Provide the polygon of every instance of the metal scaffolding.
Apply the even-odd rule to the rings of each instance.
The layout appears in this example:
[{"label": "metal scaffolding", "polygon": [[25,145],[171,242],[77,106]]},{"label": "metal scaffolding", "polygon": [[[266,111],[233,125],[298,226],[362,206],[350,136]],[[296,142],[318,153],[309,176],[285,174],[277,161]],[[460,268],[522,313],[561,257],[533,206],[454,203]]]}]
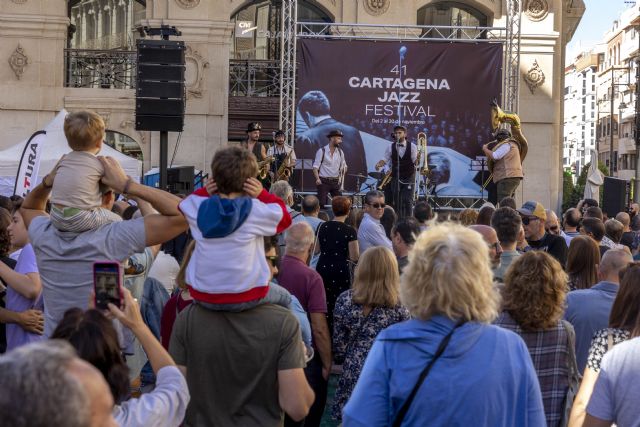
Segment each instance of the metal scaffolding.
[{"label": "metal scaffolding", "polygon": [[522,6],[521,0],[507,0],[506,28],[507,32],[505,47],[505,55],[503,99],[503,108],[507,111],[517,114],[519,109],[520,53],[521,26]]},{"label": "metal scaffolding", "polygon": [[297,0],[283,0],[281,9],[282,13],[281,22],[281,63],[280,85],[281,89],[280,98],[279,125],[280,129],[284,130],[288,138],[290,144],[293,144],[295,133],[295,91],[296,57],[296,35],[297,13]]}]

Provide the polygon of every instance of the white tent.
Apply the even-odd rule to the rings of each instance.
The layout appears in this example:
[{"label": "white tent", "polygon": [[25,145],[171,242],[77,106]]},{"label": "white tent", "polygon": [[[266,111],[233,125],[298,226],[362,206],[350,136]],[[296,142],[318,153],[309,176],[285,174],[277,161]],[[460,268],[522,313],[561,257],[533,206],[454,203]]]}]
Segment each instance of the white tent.
[{"label": "white tent", "polygon": [[[62,109],[53,120],[44,127],[46,134],[46,139],[43,145],[43,150],[41,155],[38,182],[53,168],[61,156],[71,151],[68,145],[63,129],[64,119],[68,112]],[[27,139],[0,152],[0,194],[8,196],[13,194],[15,180],[22,154],[29,139]],[[126,174],[130,175],[134,180],[138,181],[141,174],[142,166],[141,161],[130,157],[104,144],[99,155],[111,156],[119,161]]]}]

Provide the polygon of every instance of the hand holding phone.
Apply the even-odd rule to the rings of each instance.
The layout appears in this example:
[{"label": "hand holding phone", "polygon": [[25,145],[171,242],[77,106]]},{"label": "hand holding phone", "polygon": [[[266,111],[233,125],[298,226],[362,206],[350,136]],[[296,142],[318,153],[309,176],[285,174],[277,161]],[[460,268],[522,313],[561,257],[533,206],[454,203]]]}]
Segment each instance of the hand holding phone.
[{"label": "hand holding phone", "polygon": [[111,261],[105,261],[101,262],[95,262],[93,266],[94,280],[94,286],[95,304],[96,308],[107,311],[109,303],[113,304],[118,307],[122,306],[123,297],[122,286],[124,277],[123,270],[119,262]]}]

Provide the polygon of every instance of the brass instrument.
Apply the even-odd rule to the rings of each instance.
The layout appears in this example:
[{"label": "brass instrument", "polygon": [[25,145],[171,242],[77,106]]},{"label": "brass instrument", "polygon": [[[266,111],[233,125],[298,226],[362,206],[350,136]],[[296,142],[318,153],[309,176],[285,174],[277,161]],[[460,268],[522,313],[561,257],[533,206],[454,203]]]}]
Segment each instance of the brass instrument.
[{"label": "brass instrument", "polygon": [[[418,152],[417,156],[416,167],[420,168],[419,174],[423,176],[428,176],[430,172],[428,168],[427,155],[427,136],[425,132],[421,132],[417,134],[418,142]],[[420,167],[421,155],[424,155],[424,159],[423,162],[422,167]]]},{"label": "brass instrument", "polygon": [[390,168],[385,174],[382,179],[380,184],[379,184],[377,189],[380,190],[384,190],[384,188],[388,185],[391,180],[392,169]]},{"label": "brass instrument", "polygon": [[264,180],[268,175],[269,170],[271,162],[275,159],[273,156],[268,156],[263,160],[258,162],[258,168],[259,170],[258,177],[260,180]]},{"label": "brass instrument", "polygon": [[291,149],[282,162],[278,169],[276,173],[276,181],[281,180],[286,180],[288,181],[292,173],[291,168],[289,165],[293,151],[293,149]]}]

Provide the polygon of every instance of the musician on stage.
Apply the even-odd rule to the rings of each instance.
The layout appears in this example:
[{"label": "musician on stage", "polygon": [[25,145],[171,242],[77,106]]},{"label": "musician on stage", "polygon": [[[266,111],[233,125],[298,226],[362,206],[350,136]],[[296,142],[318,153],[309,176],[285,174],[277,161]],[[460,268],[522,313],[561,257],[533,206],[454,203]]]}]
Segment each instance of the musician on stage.
[{"label": "musician on stage", "polygon": [[[505,197],[513,197],[516,190],[523,178],[523,162],[528,150],[528,143],[521,130],[520,118],[516,115],[511,113],[504,113],[495,101],[491,103],[492,113],[492,126],[496,129],[495,140],[487,144],[483,145],[482,149],[488,160],[489,169],[493,176],[493,180],[497,188],[497,204]],[[510,123],[511,130],[504,127],[497,128],[501,123]]]},{"label": "musician on stage", "polygon": [[406,128],[401,125],[396,125],[393,131],[394,142],[386,149],[384,159],[377,162],[375,166],[377,171],[386,165],[391,165],[391,181],[384,187],[385,197],[395,209],[400,218],[411,216],[415,181],[416,165],[418,150],[416,145],[407,141],[406,136]]},{"label": "musician on stage", "polygon": [[271,173],[273,177],[273,181],[282,180],[288,181],[293,171],[296,161],[296,157],[294,149],[286,144],[285,143],[285,132],[282,130],[277,130],[274,134],[274,138],[275,144],[267,149],[267,156],[275,158],[271,164]]},{"label": "musician on stage", "polygon": [[241,143],[242,147],[247,149],[255,155],[258,162],[263,161],[267,156],[266,147],[259,141],[261,129],[261,124],[257,122],[252,122],[248,124],[246,132],[247,134],[247,139]]},{"label": "musician on stage", "polygon": [[317,150],[313,164],[313,172],[317,188],[317,196],[322,207],[328,205],[328,193],[333,197],[342,194],[342,186],[347,168],[344,152],[340,147],[342,143],[343,134],[340,130],[336,129],[330,132],[327,136],[329,143],[323,147]]}]

